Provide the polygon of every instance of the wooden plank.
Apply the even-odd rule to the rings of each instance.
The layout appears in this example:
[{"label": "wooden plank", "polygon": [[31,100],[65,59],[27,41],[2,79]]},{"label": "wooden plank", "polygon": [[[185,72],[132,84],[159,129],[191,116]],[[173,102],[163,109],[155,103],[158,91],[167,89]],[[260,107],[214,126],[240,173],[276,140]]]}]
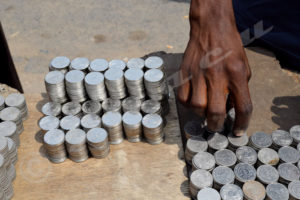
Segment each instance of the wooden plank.
[{"label": "wooden plank", "polygon": [[41,135],[37,124],[42,115],[39,111],[41,107],[47,100],[40,94],[26,95],[30,114],[29,119],[24,123],[25,129],[21,136],[21,145],[18,152],[19,159],[16,166],[17,172],[17,177],[14,183],[15,194],[14,199],[74,199],[144,199],[189,199],[188,194],[188,182],[185,176],[186,172],[179,126],[178,122],[177,113],[174,97],[171,97],[170,102],[171,110],[167,118],[168,123],[165,129],[166,137],[165,142],[159,145],[153,146],[143,142],[134,144],[126,141],[119,145],[111,145],[111,152],[107,158],[99,160],[92,158],[82,163],[75,163],[69,160],[60,164],[51,164],[46,157],[41,141]]}]

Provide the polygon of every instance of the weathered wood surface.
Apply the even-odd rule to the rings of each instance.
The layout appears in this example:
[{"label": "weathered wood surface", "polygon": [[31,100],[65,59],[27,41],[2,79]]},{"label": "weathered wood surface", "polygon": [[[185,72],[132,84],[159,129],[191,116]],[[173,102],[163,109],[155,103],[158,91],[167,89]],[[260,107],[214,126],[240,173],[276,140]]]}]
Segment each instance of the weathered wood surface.
[{"label": "weathered wood surface", "polygon": [[136,199],[140,200],[167,199],[189,199],[188,194],[188,182],[185,176],[185,163],[183,159],[183,154],[182,145],[174,97],[171,97],[171,111],[167,118],[168,123],[165,129],[166,137],[165,142],[159,145],[153,146],[143,142],[134,144],[126,141],[119,145],[111,145],[111,152],[107,158],[99,160],[91,158],[82,163],[75,163],[69,160],[61,164],[52,164],[45,156],[41,141],[41,135],[37,124],[42,115],[39,111],[41,107],[47,100],[40,94],[35,94],[31,95],[26,95],[30,114],[29,119],[24,123],[25,129],[21,136],[21,145],[18,152],[19,159],[16,166],[17,172],[17,177],[14,183],[15,194],[14,199],[44,199],[81,199],[118,199],[131,200]]}]

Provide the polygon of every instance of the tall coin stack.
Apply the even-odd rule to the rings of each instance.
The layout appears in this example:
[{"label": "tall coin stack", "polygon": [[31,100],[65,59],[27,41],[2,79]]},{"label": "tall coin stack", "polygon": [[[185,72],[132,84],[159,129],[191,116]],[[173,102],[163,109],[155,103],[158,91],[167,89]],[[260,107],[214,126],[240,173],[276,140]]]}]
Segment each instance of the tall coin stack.
[{"label": "tall coin stack", "polygon": [[137,142],[141,141],[142,133],[142,116],[139,112],[133,111],[127,111],[129,112],[125,112],[122,118],[124,130],[127,138],[129,142]]},{"label": "tall coin stack", "polygon": [[89,72],[85,77],[85,87],[88,95],[91,100],[100,101],[102,101],[106,99],[107,97],[104,80],[104,77],[102,73],[96,72]]},{"label": "tall coin stack", "polygon": [[62,72],[58,71],[50,71],[45,77],[45,85],[47,93],[51,101],[59,103],[63,103],[67,101],[65,86],[64,74]]},{"label": "tall coin stack", "polygon": [[108,139],[108,135],[105,129],[99,128],[93,128],[87,132],[87,139],[88,147],[93,157],[98,159],[106,157],[109,154],[110,150]]},{"label": "tall coin stack", "polygon": [[122,70],[117,68],[111,68],[107,70],[104,75],[105,77],[105,84],[110,96],[110,98],[115,99],[124,99],[122,98],[126,97],[126,92],[124,80],[124,74]]},{"label": "tall coin stack", "polygon": [[19,135],[20,134],[22,133],[24,129],[21,113],[19,109],[14,107],[7,107],[3,109],[0,114],[0,119],[3,121],[11,121],[15,123],[17,127],[17,131]]},{"label": "tall coin stack", "polygon": [[69,131],[68,131],[65,137],[67,150],[70,159],[75,162],[82,162],[88,159],[88,152],[86,144],[86,134],[83,130],[79,129],[74,129]]},{"label": "tall coin stack", "polygon": [[8,144],[8,148],[9,156],[13,165],[15,165],[17,161],[18,157],[17,152],[17,147],[14,142],[11,138],[7,138]]},{"label": "tall coin stack", "polygon": [[5,103],[7,107],[15,107],[19,109],[21,113],[22,119],[23,121],[27,119],[28,117],[28,110],[25,97],[22,94],[18,93],[13,93],[9,95],[8,95],[5,100]]},{"label": "tall coin stack", "polygon": [[53,59],[52,60],[50,64],[49,69],[51,71],[60,71],[64,74],[68,72],[68,70],[70,63],[70,59],[64,56],[59,56]]},{"label": "tall coin stack", "polygon": [[146,87],[147,94],[151,99],[155,100],[160,101],[164,98],[163,94],[166,87],[165,79],[164,78],[164,74],[161,70],[155,69],[149,69],[144,75],[145,89]]},{"label": "tall coin stack", "polygon": [[122,121],[122,117],[120,113],[118,112],[112,111],[108,111],[110,112],[106,112],[102,117],[102,120],[103,126],[106,130],[107,131],[109,136],[109,140],[111,144],[118,144],[122,143],[124,139],[123,138]]},{"label": "tall coin stack", "polygon": [[164,139],[163,124],[163,120],[161,116],[157,114],[148,114],[143,118],[142,122],[144,134],[147,141],[148,142],[151,144],[160,144]]},{"label": "tall coin stack", "polygon": [[67,156],[66,153],[64,142],[65,142],[65,135],[63,131],[58,129],[54,129],[49,131],[44,135],[44,143],[46,150],[48,158],[51,162],[56,163],[60,163],[65,161]]},{"label": "tall coin stack", "polygon": [[125,77],[125,81],[128,91],[129,94],[139,99],[144,99],[145,97],[145,92],[143,80],[144,73],[141,69],[135,68],[131,68],[127,70],[124,75]]},{"label": "tall coin stack", "polygon": [[84,80],[85,76],[84,72],[77,70],[72,70],[67,73],[65,77],[66,85],[66,90],[69,97],[72,101],[79,102],[84,102],[86,99],[86,94],[84,84]]}]

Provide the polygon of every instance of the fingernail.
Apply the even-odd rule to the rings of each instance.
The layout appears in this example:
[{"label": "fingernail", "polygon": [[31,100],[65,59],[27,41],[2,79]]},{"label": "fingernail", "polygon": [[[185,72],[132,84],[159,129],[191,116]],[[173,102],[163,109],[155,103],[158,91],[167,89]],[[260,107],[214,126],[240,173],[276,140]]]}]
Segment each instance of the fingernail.
[{"label": "fingernail", "polygon": [[242,135],[246,134],[244,130],[235,130],[234,133],[235,136],[244,136]]}]

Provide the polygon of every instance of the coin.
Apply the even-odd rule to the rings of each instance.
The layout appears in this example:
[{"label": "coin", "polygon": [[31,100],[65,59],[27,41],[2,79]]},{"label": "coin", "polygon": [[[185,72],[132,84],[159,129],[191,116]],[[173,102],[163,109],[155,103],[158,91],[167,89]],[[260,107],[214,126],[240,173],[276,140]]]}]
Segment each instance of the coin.
[{"label": "coin", "polygon": [[4,96],[3,98],[0,94],[0,111],[4,109],[5,107],[5,101]]},{"label": "coin", "polygon": [[295,199],[300,199],[300,181],[298,180],[294,180],[296,181],[291,181],[293,182],[289,183],[288,188],[290,196]]},{"label": "coin", "polygon": [[11,121],[15,123],[17,127],[17,131],[19,135],[20,134],[23,132],[24,128],[21,116],[21,113],[19,109],[14,107],[6,107],[8,108],[4,108],[0,113],[0,119],[3,121]]},{"label": "coin", "polygon": [[81,125],[84,131],[86,131],[86,132],[93,128],[100,128],[101,126],[101,119],[98,115],[94,114],[88,114],[84,116],[83,116],[81,120]]},{"label": "coin", "polygon": [[300,125],[296,125],[294,126],[290,129],[290,133],[293,139],[293,145],[296,146],[299,142],[300,144]]},{"label": "coin", "polygon": [[137,98],[133,96],[125,98],[122,102],[122,109],[124,113],[128,111],[134,111],[138,112],[140,111],[141,103],[140,99]]},{"label": "coin", "polygon": [[264,164],[273,165],[273,166],[278,164],[279,160],[279,157],[276,151],[272,149],[268,148],[261,148],[263,149],[259,150],[258,155],[258,159],[259,163],[257,164],[261,165]]},{"label": "coin", "polygon": [[267,198],[271,200],[289,200],[289,192],[287,188],[283,185],[279,183],[270,183],[266,188],[266,190]]},{"label": "coin", "polygon": [[188,121],[184,126],[184,132],[187,139],[193,137],[193,138],[196,137],[203,137],[204,131],[203,127],[202,129],[202,124],[200,122],[196,121]]},{"label": "coin", "polygon": [[28,117],[28,110],[25,97],[22,94],[18,93],[12,93],[6,97],[5,102],[6,106],[11,107],[15,107],[19,109],[21,113],[21,116],[23,121],[27,119]]},{"label": "coin", "polygon": [[15,123],[11,121],[5,121],[0,123],[0,135],[2,136],[11,138],[13,140],[17,147],[19,147],[20,143],[19,135],[17,131],[17,127]]},{"label": "coin", "polygon": [[151,69],[147,71],[146,71],[144,75],[144,81],[147,94],[150,98],[154,100],[160,101],[162,100],[164,96],[164,92],[166,88],[166,83],[164,78],[164,74],[161,70],[155,69]]},{"label": "coin", "polygon": [[15,165],[18,158],[17,153],[17,147],[15,143],[12,139],[7,137],[8,148],[8,152],[10,159],[11,163],[14,165]]},{"label": "coin", "polygon": [[240,147],[242,146],[246,146],[248,144],[249,140],[248,136],[247,135],[247,134],[242,135],[244,136],[235,136],[231,131],[227,137],[229,142],[229,147],[231,150],[235,150]]},{"label": "coin", "polygon": [[85,102],[82,105],[82,110],[83,114],[93,114],[91,113],[99,115],[101,114],[102,106],[101,108],[101,103],[97,101],[90,100]]},{"label": "coin", "polygon": [[233,184],[235,179],[235,175],[231,168],[223,166],[218,166],[213,170],[212,174],[214,181],[214,188],[220,190],[222,186],[226,185],[227,184]]},{"label": "coin", "polygon": [[156,114],[148,114],[144,116],[142,122],[144,134],[147,141],[149,143],[154,145],[155,144],[160,144],[164,140],[163,121],[162,117],[160,115]]},{"label": "coin", "polygon": [[243,200],[244,195],[243,194],[243,190],[242,192],[241,188],[236,185],[232,184],[227,184],[225,185],[221,188],[220,193],[222,200]]},{"label": "coin", "polygon": [[294,164],[298,162],[300,159],[300,155],[299,151],[294,148],[287,146],[283,146],[285,147],[281,147],[278,152],[279,157],[281,162],[290,163]]},{"label": "coin", "polygon": [[89,70],[95,72],[105,72],[108,68],[108,61],[104,59],[96,59],[94,60],[90,63],[90,65]]},{"label": "coin", "polygon": [[257,155],[256,151],[252,148],[247,146],[241,146],[243,147],[239,147],[236,151],[236,155],[238,162],[242,163],[246,163],[252,165],[254,165],[256,163],[257,159]]},{"label": "coin", "polygon": [[102,107],[104,112],[112,111],[119,112],[120,114],[121,110],[121,101],[117,99],[113,99],[109,98],[105,100],[102,103]]},{"label": "coin", "polygon": [[211,174],[207,171],[200,169],[193,171],[190,178],[190,190],[192,198],[197,198],[198,191],[206,187],[211,187],[213,183],[213,178]]},{"label": "coin", "polygon": [[69,155],[69,158],[75,162],[82,162],[88,159],[88,152],[86,144],[86,134],[83,130],[79,129],[74,129],[69,131],[68,131],[65,137],[66,143],[67,151]]},{"label": "coin", "polygon": [[123,142],[123,136],[122,121],[122,117],[120,113],[118,112],[112,111],[108,111],[110,112],[106,112],[102,117],[102,120],[103,126],[108,133],[109,137],[109,140],[111,144],[119,144]]},{"label": "coin", "polygon": [[272,144],[272,137],[269,135],[265,133],[261,132],[257,132],[253,134],[250,138],[250,143],[249,145],[253,148],[258,151],[263,148],[267,148],[271,146]]},{"label": "coin", "polygon": [[86,58],[82,57],[78,57],[74,59],[73,59],[70,65],[70,70],[77,70],[84,71],[84,72],[88,69],[89,65],[89,60]]},{"label": "coin", "polygon": [[115,68],[110,68],[105,72],[104,76],[105,78],[105,84],[111,99],[123,99],[125,96],[126,98],[126,93],[124,79],[124,73],[121,69]]},{"label": "coin", "polygon": [[214,155],[216,162],[216,164],[220,166],[233,167],[236,163],[237,159],[235,153],[227,149],[223,149],[216,151]]},{"label": "coin", "polygon": [[127,66],[129,69],[134,68],[139,69],[143,69],[145,64],[145,61],[141,58],[132,58],[127,62]]},{"label": "coin", "polygon": [[99,128],[93,128],[87,132],[87,137],[88,147],[93,157],[98,159],[106,157],[109,154],[110,150],[109,144],[108,141],[108,134],[105,129]]},{"label": "coin", "polygon": [[100,101],[106,100],[107,96],[104,81],[104,76],[102,73],[98,72],[91,72],[87,74],[85,78],[85,87],[88,95],[91,100]]},{"label": "coin", "polygon": [[126,71],[124,75],[125,79],[125,83],[127,87],[128,91],[129,94],[139,99],[144,99],[145,97],[145,91],[143,79],[144,74],[142,70],[137,68],[131,68],[127,70]]},{"label": "coin", "polygon": [[44,135],[44,142],[47,154],[48,159],[52,162],[55,163],[60,163],[65,161],[67,157],[66,153],[65,144],[64,146],[65,139],[65,135],[63,131],[58,129],[54,129],[49,131]]},{"label": "coin", "polygon": [[220,133],[216,132],[214,133],[209,135],[208,140],[209,149],[212,153],[213,152],[223,149],[227,148],[229,143],[227,137]]},{"label": "coin", "polygon": [[212,171],[214,168],[216,163],[215,159],[213,155],[207,152],[199,152],[193,157],[192,162],[193,170],[202,169],[209,171]]},{"label": "coin", "polygon": [[65,104],[62,107],[62,112],[64,116],[75,115],[73,116],[81,117],[82,115],[81,111],[81,107],[80,103],[76,102],[69,102]]},{"label": "coin", "polygon": [[47,102],[47,103],[43,105],[42,109],[42,113],[45,115],[53,116],[56,117],[60,117],[62,109],[62,108],[61,104],[54,102]]},{"label": "coin", "polygon": [[204,138],[200,137],[198,138],[189,138],[187,141],[185,152],[185,156],[186,160],[189,164],[192,164],[192,160],[193,156],[194,156],[199,152],[203,152],[207,151],[208,147],[208,143],[207,142]]},{"label": "coin", "polygon": [[279,177],[279,182],[284,184],[288,184],[293,181],[298,180],[299,180],[300,176],[300,172],[298,168],[294,165],[290,163],[283,163],[278,166],[278,170],[280,178]]},{"label": "coin", "polygon": [[238,182],[239,183],[244,183],[248,181],[255,180],[256,176],[256,172],[255,168],[251,165],[244,163],[239,163],[234,167],[234,171],[236,179]]},{"label": "coin", "polygon": [[64,56],[59,56],[54,58],[53,58],[50,64],[49,69],[51,71],[60,71],[65,74],[68,70],[70,63],[70,59]]},{"label": "coin", "polygon": [[205,188],[201,189],[198,193],[197,198],[197,200],[221,200],[221,198],[218,191],[212,188]]},{"label": "coin", "polygon": [[116,69],[125,70],[126,66],[126,64],[123,60],[113,59],[115,60],[111,60],[109,63],[109,69]]},{"label": "coin", "polygon": [[72,70],[68,72],[65,77],[66,85],[66,90],[69,97],[72,101],[77,102],[84,102],[86,99],[86,94],[84,84],[84,80],[85,76],[84,72],[77,70]]},{"label": "coin", "polygon": [[60,123],[60,127],[65,131],[67,131],[79,128],[80,124],[80,118],[76,116],[70,115],[68,116],[66,116],[61,119]]},{"label": "coin", "polygon": [[59,71],[51,71],[46,75],[44,80],[47,93],[51,101],[59,103],[63,103],[67,101],[65,86],[65,77],[63,73]]},{"label": "coin", "polygon": [[247,200],[264,200],[266,195],[266,191],[264,186],[260,183],[256,181],[248,181],[243,185],[243,189],[244,195]]},{"label": "coin", "polygon": [[277,130],[273,132],[272,131],[273,148],[274,149],[278,150],[280,147],[287,146],[291,145],[293,141],[293,139],[289,132],[288,132],[281,130]]},{"label": "coin", "polygon": [[125,112],[122,118],[124,130],[125,130],[126,137],[127,137],[129,142],[137,142],[141,141],[142,133],[142,116],[139,112],[133,111],[129,111]]},{"label": "coin", "polygon": [[257,168],[257,177],[260,182],[267,185],[268,184],[274,183],[278,181],[279,177],[278,170],[277,172],[276,168],[270,165],[262,165]]},{"label": "coin", "polygon": [[156,69],[163,70],[164,67],[163,66],[164,62],[163,61],[160,57],[156,56],[152,56],[148,57],[145,61],[145,67],[148,69]]},{"label": "coin", "polygon": [[142,113],[145,115],[148,114],[157,114],[161,115],[161,110],[162,110],[160,102],[150,99],[151,100],[147,100],[142,103],[141,106]]},{"label": "coin", "polygon": [[59,119],[53,116],[46,116],[42,118],[41,118],[39,122],[39,125],[42,131],[45,133],[50,130],[57,129],[59,127],[59,123],[60,123]]}]

